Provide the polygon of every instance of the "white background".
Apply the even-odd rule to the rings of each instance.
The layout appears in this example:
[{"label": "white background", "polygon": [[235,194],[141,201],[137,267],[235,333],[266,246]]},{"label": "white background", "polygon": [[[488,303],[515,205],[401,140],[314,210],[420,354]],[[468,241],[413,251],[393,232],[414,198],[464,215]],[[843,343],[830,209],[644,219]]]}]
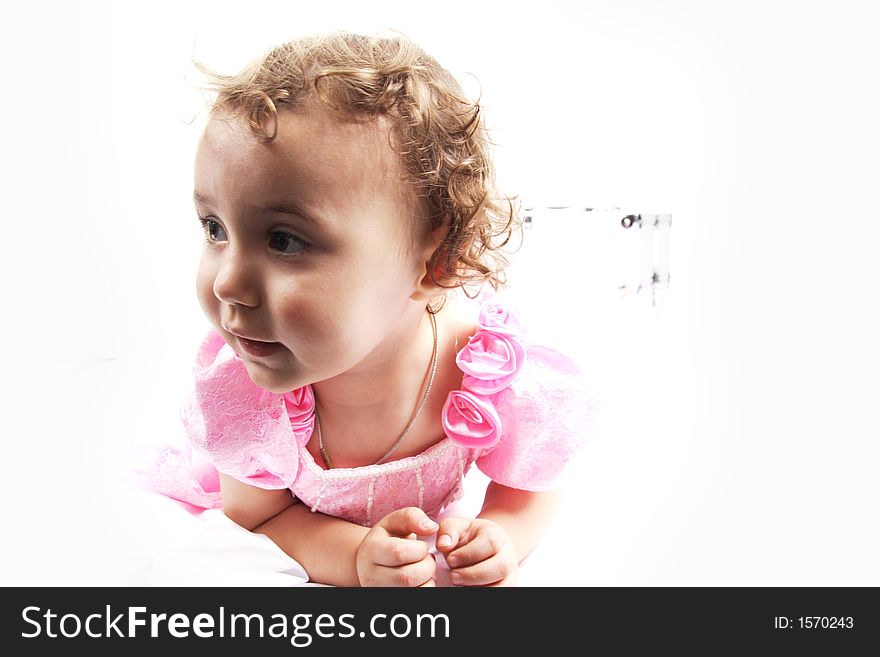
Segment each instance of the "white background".
[{"label": "white background", "polygon": [[[635,368],[624,352],[601,432],[585,453],[580,476],[548,541],[569,541],[569,584],[593,585],[880,585],[878,506],[880,327],[878,320],[878,85],[880,11],[872,2],[683,1],[480,3],[446,1],[441,3],[333,2],[30,3],[7,9],[0,29],[2,61],[2,317],[3,532],[0,584],[127,584],[126,563],[139,548],[138,531],[162,531],[126,510],[127,465],[133,449],[178,432],[177,410],[198,340],[207,326],[195,298],[194,277],[202,237],[191,203],[193,150],[198,134],[191,57],[230,73],[272,45],[317,30],[398,28],[420,43],[473,91],[478,77],[497,148],[499,176],[505,189],[537,204],[576,204],[673,213],[672,284],[650,358]],[[550,290],[573,339],[607,318],[579,303],[575,261]]]}]

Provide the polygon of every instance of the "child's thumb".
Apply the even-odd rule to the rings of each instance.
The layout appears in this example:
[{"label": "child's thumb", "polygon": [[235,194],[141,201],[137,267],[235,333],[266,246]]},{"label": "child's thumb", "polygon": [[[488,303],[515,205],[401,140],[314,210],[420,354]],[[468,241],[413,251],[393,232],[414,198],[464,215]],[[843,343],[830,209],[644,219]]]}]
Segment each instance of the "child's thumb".
[{"label": "child's thumb", "polygon": [[460,519],[455,517],[447,517],[440,523],[436,543],[436,547],[443,552],[447,552],[457,546],[464,530],[465,523]]},{"label": "child's thumb", "polygon": [[434,534],[439,527],[437,523],[430,519],[424,511],[417,507],[408,507],[398,510],[387,515],[382,521],[383,528],[391,535],[395,536],[406,537],[413,533],[419,535],[427,535]]}]

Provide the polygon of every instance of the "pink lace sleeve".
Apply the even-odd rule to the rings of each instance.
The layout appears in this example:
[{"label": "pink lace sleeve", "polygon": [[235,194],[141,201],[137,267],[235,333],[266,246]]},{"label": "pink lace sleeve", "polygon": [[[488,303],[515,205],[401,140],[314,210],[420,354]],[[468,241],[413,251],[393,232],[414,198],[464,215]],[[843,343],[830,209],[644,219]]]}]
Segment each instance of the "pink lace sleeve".
[{"label": "pink lace sleeve", "polygon": [[554,349],[537,345],[528,345],[526,359],[521,373],[511,386],[500,391],[493,400],[502,426],[501,436],[495,445],[482,451],[476,461],[478,468],[494,481],[513,488],[535,491],[547,490],[555,486],[566,465],[590,437],[598,410],[598,400],[589,391],[585,377],[574,361]]},{"label": "pink lace sleeve", "polygon": [[194,449],[206,456],[217,470],[247,484],[264,489],[289,488],[295,480],[298,468],[298,450],[283,396],[257,387],[250,379],[242,361],[213,329],[201,344],[193,373],[195,384],[193,400],[182,409],[181,416],[188,438]]}]

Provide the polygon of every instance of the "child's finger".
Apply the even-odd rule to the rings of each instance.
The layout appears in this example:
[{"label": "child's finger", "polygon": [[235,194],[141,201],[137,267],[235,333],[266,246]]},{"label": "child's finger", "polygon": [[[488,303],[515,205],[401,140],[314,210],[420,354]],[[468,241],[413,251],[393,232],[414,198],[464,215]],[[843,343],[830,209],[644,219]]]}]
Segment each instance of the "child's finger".
[{"label": "child's finger", "polygon": [[423,559],[418,562],[396,567],[378,566],[377,568],[379,581],[385,582],[387,586],[410,587],[419,587],[434,577],[436,566],[434,559],[432,555],[426,555]]},{"label": "child's finger", "polygon": [[382,539],[381,544],[377,544],[373,558],[373,562],[382,566],[395,567],[415,563],[423,559],[428,552],[427,542],[405,538],[388,537]]},{"label": "child's finger", "polygon": [[490,537],[485,534],[477,534],[473,539],[450,552],[444,557],[451,570],[452,569],[470,566],[486,560],[490,558],[498,552],[498,546],[494,544]]},{"label": "child's finger", "polygon": [[496,554],[489,559],[464,568],[458,568],[451,571],[450,580],[454,586],[483,586],[500,582],[515,572],[507,567],[507,562]]},{"label": "child's finger", "polygon": [[394,511],[384,517],[376,526],[384,529],[386,533],[392,536],[400,536],[405,537],[412,533],[420,535],[428,535],[433,534],[437,531],[438,525],[435,521],[431,520],[423,510],[417,507],[408,507]]},{"label": "child's finger", "polygon": [[429,579],[425,582],[419,585],[419,587],[436,587],[437,585],[435,577],[436,573],[436,557],[432,552],[428,555],[434,563],[434,575]]},{"label": "child's finger", "polygon": [[458,545],[461,540],[463,534],[470,523],[467,519],[448,517],[441,520],[437,532],[437,538],[435,542],[436,548],[442,552],[447,553]]}]

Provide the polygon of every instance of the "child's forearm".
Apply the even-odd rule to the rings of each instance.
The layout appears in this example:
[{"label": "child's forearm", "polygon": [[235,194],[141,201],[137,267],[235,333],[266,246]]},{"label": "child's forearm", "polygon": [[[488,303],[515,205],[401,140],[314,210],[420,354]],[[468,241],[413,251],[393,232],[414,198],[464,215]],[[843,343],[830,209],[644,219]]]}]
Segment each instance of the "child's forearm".
[{"label": "child's forearm", "polygon": [[301,564],[312,581],[338,586],[360,586],[356,568],[356,556],[359,545],[368,532],[369,528],[319,513],[313,513],[307,505],[297,501],[293,505],[254,529],[254,533],[266,535],[286,553]]},{"label": "child's forearm", "polygon": [[516,546],[518,561],[522,561],[537,545],[550,522],[561,498],[561,491],[533,492],[509,488],[491,481],[487,488],[482,509],[478,517],[491,520],[497,523],[510,535]]}]

